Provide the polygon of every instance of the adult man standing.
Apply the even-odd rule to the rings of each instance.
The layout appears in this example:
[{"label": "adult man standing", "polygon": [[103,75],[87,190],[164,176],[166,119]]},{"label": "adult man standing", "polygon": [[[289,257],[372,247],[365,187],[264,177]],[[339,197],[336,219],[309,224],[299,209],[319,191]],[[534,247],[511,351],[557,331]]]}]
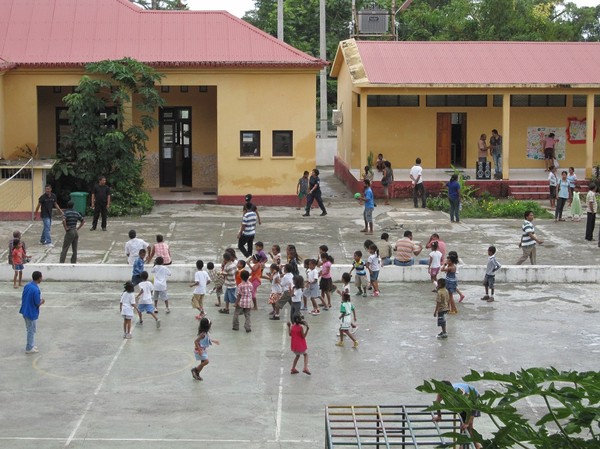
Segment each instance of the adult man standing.
[{"label": "adult man standing", "polygon": [[593,182],[589,184],[589,188],[588,192],[586,196],[587,210],[587,218],[585,235],[585,239],[592,242],[595,225],[597,209],[596,191],[597,187]]},{"label": "adult man standing", "polygon": [[408,230],[404,232],[404,237],[398,240],[394,248],[396,255],[394,261],[394,265],[399,266],[410,266],[414,265],[414,256],[418,256],[421,252],[423,248],[422,248],[421,244],[416,244],[412,242],[413,237],[412,232]]},{"label": "adult man standing", "polygon": [[248,209],[248,204],[247,202],[243,209],[244,213],[242,218],[242,222],[237,236],[238,238],[238,247],[242,253],[246,258],[252,255],[253,247],[253,243],[255,236],[257,220],[257,215],[252,205]]},{"label": "adult man standing", "polygon": [[516,263],[517,265],[521,265],[529,258],[532,265],[536,265],[536,244],[543,244],[543,240],[539,239],[535,236],[535,229],[532,222],[534,218],[534,215],[532,211],[526,211],[524,214],[524,221],[522,227],[522,235],[519,247],[523,249],[523,254]]},{"label": "adult man standing", "polygon": [[128,235],[130,239],[125,245],[125,253],[128,260],[128,264],[132,265],[139,256],[139,252],[142,248],[148,251],[149,244],[142,239],[136,237],[136,231],[132,229],[129,231]]},{"label": "adult man standing", "polygon": [[426,195],[423,180],[422,174],[421,159],[417,158],[414,165],[410,171],[410,178],[412,182],[413,188],[413,197],[414,207],[418,209],[418,198],[421,197],[422,208],[426,208]]},{"label": "adult man standing", "polygon": [[38,204],[35,210],[35,215],[41,209],[41,219],[43,223],[43,229],[40,240],[40,243],[49,247],[53,247],[51,240],[51,234],[52,212],[55,207],[62,216],[63,212],[57,202],[56,194],[52,193],[52,188],[48,183],[45,187],[45,193],[39,197]]},{"label": "adult man standing", "polygon": [[307,202],[303,216],[306,217],[310,216],[310,211],[313,201],[316,200],[318,205],[322,211],[321,216],[326,216],[327,212],[323,203],[321,196],[320,181],[319,174],[319,170],[315,168],[312,171],[311,175],[309,179],[309,189],[307,197]]},{"label": "adult man standing", "polygon": [[374,200],[374,196],[368,179],[364,179],[364,192],[362,197],[360,197],[360,201],[364,203],[364,210],[363,214],[364,220],[364,229],[361,230],[361,232],[365,232],[366,235],[373,235],[373,222]]},{"label": "adult man standing", "polygon": [[502,168],[501,164],[502,152],[502,136],[499,135],[497,129],[493,129],[492,134],[490,138],[490,151],[494,162],[495,170],[495,179],[501,179]]},{"label": "adult man standing", "polygon": [[78,235],[78,231],[85,223],[85,221],[79,212],[78,212],[73,209],[74,205],[73,201],[68,201],[67,208],[64,212],[62,223],[65,230],[65,235],[62,250],[60,257],[60,262],[64,264],[69,247],[72,247],[71,263],[74,264],[77,262]]},{"label": "adult man standing", "polygon": [[106,177],[101,176],[97,185],[95,185],[92,191],[91,201],[91,205],[94,211],[92,226],[90,230],[92,231],[96,230],[99,217],[101,215],[102,219],[101,224],[102,231],[106,231],[107,223],[107,214],[110,207],[111,195],[110,189],[106,184]]},{"label": "adult man standing", "polygon": [[40,352],[35,344],[36,323],[39,316],[39,308],[45,301],[42,297],[39,285],[42,281],[42,273],[39,271],[34,271],[32,275],[33,280],[24,287],[22,295],[22,303],[19,313],[23,315],[25,322],[27,333],[27,341],[25,351],[26,355]]}]

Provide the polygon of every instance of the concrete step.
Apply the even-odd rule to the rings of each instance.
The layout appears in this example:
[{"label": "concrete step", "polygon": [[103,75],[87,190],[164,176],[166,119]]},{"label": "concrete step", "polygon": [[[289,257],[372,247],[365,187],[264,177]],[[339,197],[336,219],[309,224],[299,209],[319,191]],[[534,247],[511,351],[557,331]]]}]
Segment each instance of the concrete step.
[{"label": "concrete step", "polygon": [[549,192],[544,193],[542,192],[514,192],[509,195],[518,200],[541,200],[548,199],[549,197]]}]

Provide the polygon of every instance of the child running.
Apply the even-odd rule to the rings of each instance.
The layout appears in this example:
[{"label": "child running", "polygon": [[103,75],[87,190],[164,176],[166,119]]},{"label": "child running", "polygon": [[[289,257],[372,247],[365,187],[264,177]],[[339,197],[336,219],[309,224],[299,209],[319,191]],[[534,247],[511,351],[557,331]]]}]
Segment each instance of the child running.
[{"label": "child running", "polygon": [[333,287],[333,283],[332,278],[331,269],[333,262],[333,258],[326,253],[321,253],[320,257],[321,259],[321,278],[319,282],[319,287],[321,291],[321,295],[320,296],[322,305],[325,310],[329,310],[332,306],[331,305],[331,292]]},{"label": "child running", "polygon": [[144,270],[144,262],[146,255],[146,249],[140,249],[138,253],[138,257],[133,263],[132,273],[132,277],[131,281],[134,286],[138,285],[141,281],[141,274]]},{"label": "child running", "polygon": [[164,302],[166,309],[166,313],[169,314],[170,312],[168,299],[167,286],[167,277],[171,275],[170,270],[163,265],[164,259],[160,256],[155,258],[155,264],[151,272],[154,273],[154,291],[153,295],[156,313],[158,313],[157,305],[160,298]]},{"label": "child running", "polygon": [[340,323],[339,332],[339,340],[336,344],[336,346],[344,347],[343,339],[345,334],[349,338],[354,342],[353,347],[358,348],[359,344],[355,337],[350,333],[351,326],[353,318],[356,320],[356,313],[354,307],[350,301],[350,295],[346,293],[342,297],[342,303],[340,309],[340,315],[339,319]]},{"label": "child running", "polygon": [[[500,263],[496,259],[496,250],[495,246],[490,246],[488,249],[488,260],[485,277],[483,283],[485,290],[485,295],[480,299],[488,302],[494,302],[494,296],[495,274],[501,267]],[[489,294],[491,290],[491,297]]]},{"label": "child running", "polygon": [[133,317],[134,309],[137,310],[134,294],[134,287],[133,282],[129,281],[124,284],[124,290],[121,296],[120,303],[120,313],[123,318],[123,338],[130,339],[132,338],[131,328],[131,324]]},{"label": "child running", "polygon": [[296,276],[293,280],[293,292],[291,300],[290,322],[294,322],[295,316],[301,316],[301,309],[303,293],[304,285],[304,278],[301,276]]},{"label": "child running", "polygon": [[[337,293],[342,296],[347,293],[350,298],[350,288],[351,276],[348,272],[344,272],[341,277],[343,284],[342,289],[337,289]],[[351,333],[355,333],[358,328],[356,321],[356,316],[354,316],[354,319],[351,324]],[[337,333],[338,337],[339,337],[339,332]]]},{"label": "child running", "polygon": [[300,210],[302,205],[302,201],[308,194],[309,172],[304,170],[303,176],[298,180],[297,187],[298,205],[297,210]]},{"label": "child running", "polygon": [[[458,312],[456,305],[453,298],[453,294],[457,292],[456,264],[458,263],[458,257],[454,252],[450,252],[447,257],[446,262],[441,268],[441,272],[446,272],[445,286],[449,294],[449,314],[457,314]],[[461,302],[462,298],[458,301]],[[438,283],[439,286],[439,280]]]},{"label": "child running", "polygon": [[14,272],[13,285],[15,289],[22,286],[22,277],[24,266],[24,262],[26,255],[21,242],[20,239],[14,239],[13,243],[12,256],[12,263]]},{"label": "child running", "polygon": [[253,303],[252,298],[252,293],[253,289],[252,285],[249,281],[250,273],[244,270],[240,272],[241,281],[237,288],[237,292],[233,319],[232,330],[237,331],[239,330],[239,317],[240,313],[243,313],[245,321],[244,322],[244,327],[247,333],[251,332],[251,312]]},{"label": "child running", "polygon": [[[249,281],[252,286],[252,294],[253,310],[258,310],[257,303],[257,292],[258,288],[261,284],[261,280],[263,268],[263,262],[259,253],[255,253],[249,260],[250,272],[250,277]],[[265,254],[264,261],[268,260],[267,259]]]},{"label": "child running", "polygon": [[434,286],[433,292],[436,292],[438,285],[437,280],[437,276],[440,270],[441,266],[442,253],[439,251],[438,246],[439,246],[437,241],[433,241],[431,244],[431,251],[429,255],[429,262],[428,271],[431,280]]},{"label": "child running", "polygon": [[136,297],[137,303],[137,311],[139,319],[138,325],[143,325],[143,313],[145,312],[151,315],[155,320],[157,328],[160,328],[161,323],[156,314],[155,311],[152,298],[153,292],[153,285],[148,279],[149,276],[147,271],[143,271],[141,274],[141,282],[138,284],[139,292]]},{"label": "child running", "polygon": [[[206,293],[206,287],[210,282],[210,278],[208,273],[202,270],[204,265],[203,260],[197,260],[196,265],[197,270],[194,276],[194,282],[189,285],[191,287],[195,287],[193,293],[191,302],[193,308],[197,309],[199,313],[196,317],[197,321],[198,320],[202,319],[205,315],[203,304],[203,300]],[[214,264],[213,269],[214,271]]]},{"label": "child running", "polygon": [[269,252],[269,257],[271,258],[271,262],[279,267],[280,267],[282,263],[281,256],[281,252],[280,245],[274,244],[273,246],[272,244],[271,252]]},{"label": "child running", "polygon": [[381,267],[381,260],[379,256],[379,250],[375,244],[371,244],[369,247],[369,255],[366,266],[369,271],[371,283],[373,290],[372,296],[377,297],[380,295],[379,289],[378,278]]},{"label": "child running", "polygon": [[354,261],[351,269],[350,274],[355,270],[356,270],[355,284],[358,289],[357,295],[367,296],[367,280],[365,263],[362,260],[362,252],[358,249],[354,254]]},{"label": "child running", "polygon": [[230,252],[226,250],[223,255],[222,269],[222,273],[224,277],[224,285],[225,289],[224,300],[224,308],[219,309],[219,313],[225,314],[229,314],[230,303],[231,304],[235,303],[236,299],[236,267],[237,263],[234,255]]},{"label": "child running", "polygon": [[437,294],[436,301],[436,305],[433,316],[437,318],[437,324],[442,330],[437,336],[437,338],[442,339],[448,338],[446,327],[446,315],[449,310],[449,291],[445,288],[446,284],[446,280],[441,278],[438,282]]},{"label": "child running", "polygon": [[303,319],[301,315],[297,315],[294,319],[293,324],[288,322],[288,333],[291,338],[291,349],[295,356],[290,373],[295,374],[299,373],[296,367],[300,357],[302,355],[304,359],[304,365],[303,372],[308,375],[312,375],[308,368],[308,358],[306,336],[309,330],[309,326]]},{"label": "child running", "polygon": [[211,293],[215,292],[217,297],[217,301],[214,306],[221,307],[221,297],[223,293],[224,277],[222,272],[216,271],[213,262],[208,262],[207,267],[209,278],[213,285],[213,290],[211,290]]},{"label": "child running", "polygon": [[196,360],[201,361],[198,366],[191,369],[191,372],[194,379],[201,381],[204,380],[199,375],[205,366],[209,364],[208,353],[207,354],[208,347],[213,344],[219,345],[219,341],[210,338],[209,333],[212,322],[207,318],[205,317],[200,320],[197,338],[194,341],[195,350],[194,351]]},{"label": "child running", "polygon": [[309,297],[312,304],[312,309],[310,312],[311,315],[319,315],[320,313],[319,307],[317,303],[317,299],[321,296],[319,292],[319,272],[317,266],[317,261],[314,259],[309,259],[308,263],[307,276],[307,281],[305,293],[305,297]]}]

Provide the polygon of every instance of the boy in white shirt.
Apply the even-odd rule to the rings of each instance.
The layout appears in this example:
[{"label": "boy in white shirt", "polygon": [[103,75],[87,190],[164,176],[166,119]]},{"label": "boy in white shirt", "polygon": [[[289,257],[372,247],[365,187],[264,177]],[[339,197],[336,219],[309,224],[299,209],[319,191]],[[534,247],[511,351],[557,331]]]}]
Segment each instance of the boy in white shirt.
[{"label": "boy in white shirt", "polygon": [[202,271],[204,264],[202,260],[197,260],[196,265],[197,270],[195,274],[195,282],[189,285],[191,287],[195,287],[193,294],[192,301],[192,307],[196,308],[199,312],[199,315],[195,316],[197,320],[201,320],[205,316],[205,312],[203,306],[203,299],[206,293],[206,288],[210,281],[209,276],[207,272]]},{"label": "boy in white shirt", "polygon": [[308,294],[306,296],[310,298],[313,308],[310,312],[311,315],[319,315],[320,313],[319,307],[317,303],[317,299],[320,298],[320,291],[318,279],[319,279],[319,270],[317,267],[317,260],[313,259],[308,260],[307,281],[306,289],[308,290]]},{"label": "boy in white shirt", "polygon": [[143,281],[138,284],[139,292],[136,297],[137,303],[137,309],[139,318],[138,325],[143,325],[143,317],[142,313],[145,312],[151,315],[155,320],[157,328],[160,328],[160,321],[156,314],[152,299],[153,289],[153,285],[148,279],[148,272],[143,271],[140,276]]},{"label": "boy in white shirt", "polygon": [[171,275],[170,270],[164,266],[164,259],[160,256],[155,259],[155,265],[152,270],[152,273],[154,273],[154,293],[153,295],[155,308],[157,309],[155,313],[158,313],[157,305],[159,299],[163,300],[165,304],[167,314],[170,313],[167,291],[167,277]]}]

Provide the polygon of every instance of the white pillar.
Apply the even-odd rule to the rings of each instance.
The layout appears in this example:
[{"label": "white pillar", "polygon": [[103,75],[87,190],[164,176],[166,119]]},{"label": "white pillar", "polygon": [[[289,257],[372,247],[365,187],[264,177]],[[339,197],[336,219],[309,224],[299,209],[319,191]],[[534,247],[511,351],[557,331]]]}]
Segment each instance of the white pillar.
[{"label": "white pillar", "polygon": [[[320,125],[319,129],[321,138],[326,138],[327,136],[328,125],[327,108],[327,69],[325,68],[320,71]],[[326,50],[326,17],[325,0],[320,0],[320,57],[323,61],[327,59]]]},{"label": "white pillar", "polygon": [[503,94],[502,115],[502,169],[503,179],[509,179],[510,161],[510,100],[511,94]]},{"label": "white pillar", "polygon": [[593,160],[594,138],[594,128],[595,96],[592,92],[587,95],[586,114],[586,159],[585,174],[586,178],[591,178],[593,174]]}]

